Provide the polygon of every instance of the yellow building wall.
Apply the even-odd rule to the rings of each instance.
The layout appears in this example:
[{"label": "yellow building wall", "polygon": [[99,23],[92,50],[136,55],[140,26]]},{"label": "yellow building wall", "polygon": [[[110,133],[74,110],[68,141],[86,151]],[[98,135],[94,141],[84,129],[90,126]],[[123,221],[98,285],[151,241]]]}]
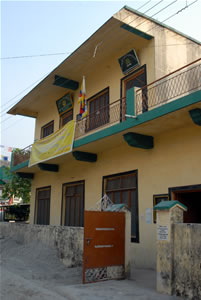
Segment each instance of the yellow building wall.
[{"label": "yellow building wall", "polygon": [[[68,162],[59,165],[59,173],[40,171],[36,172],[32,187],[30,222],[34,222],[34,214],[35,192],[36,188],[43,187],[51,185],[51,201],[50,222],[53,226],[60,224],[62,193],[62,184],[76,181],[85,180],[85,208],[91,208],[102,196],[102,178],[105,176],[134,170],[138,170],[138,192],[140,244],[132,243],[132,259],[136,266],[155,268],[156,224],[146,224],[146,208],[153,208],[153,195],[168,193],[168,187],[201,184],[201,171],[198,167],[201,163],[200,151],[201,145],[201,140],[196,137],[200,134],[200,127],[193,125],[191,127],[174,130],[154,137],[155,147],[151,150],[146,150],[129,147],[122,139],[122,143],[118,148],[114,148],[107,151],[98,153],[98,160],[95,164],[77,161],[72,157]],[[147,82],[149,83],[193,61],[201,56],[201,47],[185,38],[165,28],[160,27],[148,20],[139,26],[144,20],[140,16],[137,20],[130,12],[123,10],[115,16],[126,23],[155,37],[149,41],[140,39],[140,49],[136,52],[142,65],[147,64]],[[109,86],[110,103],[120,99],[121,80],[124,76],[121,71],[118,61],[119,57],[136,47],[135,34],[132,40],[113,53],[112,57],[105,57],[104,62],[99,63],[95,61],[86,72],[86,97],[87,99]],[[56,100],[43,99],[47,104],[46,110],[38,112],[35,130],[35,139],[39,139],[42,125],[43,126],[54,119],[54,131],[59,130],[59,116],[56,105]],[[79,111],[78,98],[79,94],[79,89],[73,93],[74,101],[74,120]]]},{"label": "yellow building wall", "polygon": [[192,62],[201,57],[201,47],[200,45],[173,31],[165,27],[157,25],[156,23],[152,21],[139,16],[134,15],[132,12],[125,9],[122,9],[113,16],[122,21],[130,26],[142,31],[154,37],[155,67],[155,78],[157,79],[183,66]]},{"label": "yellow building wall", "polygon": [[91,208],[102,196],[102,178],[105,176],[134,170],[138,170],[138,195],[139,217],[139,234],[140,244],[132,243],[131,248],[131,258],[133,263],[138,267],[155,268],[156,256],[156,224],[146,224],[146,208],[153,208],[153,195],[168,193],[168,188],[171,187],[200,184],[201,182],[201,158],[200,154],[201,144],[201,139],[197,138],[200,134],[200,127],[195,125],[191,126],[177,129],[172,132],[167,132],[154,137],[154,148],[150,150],[141,149],[130,147],[123,140],[119,147],[111,149],[107,151],[98,153],[98,161],[94,163],[83,162],[72,159],[65,164],[60,164],[58,173],[40,171],[36,173],[32,184],[31,209],[30,222],[33,223],[34,212],[35,194],[36,188],[43,187],[51,185],[51,201],[50,224],[55,225],[61,224],[60,223],[62,192],[62,184],[75,181],[85,180],[85,208]]},{"label": "yellow building wall", "polygon": [[[99,92],[108,87],[109,87],[109,100],[111,104],[121,98],[121,79],[126,76],[121,72],[120,66],[118,62],[118,58],[125,54],[133,48],[135,48],[135,43],[127,45],[122,45],[122,48],[117,51],[113,53],[112,57],[107,57],[104,61],[104,63],[95,64],[90,67],[90,71],[86,70],[87,75],[85,79],[86,83],[86,98],[88,99]],[[49,101],[49,99],[43,99],[47,104],[46,109],[38,112],[38,116],[36,120],[35,131],[35,140],[40,139],[41,131],[41,127],[54,119],[54,132],[59,129],[59,123],[60,117],[57,109],[56,102],[60,96],[53,101]],[[141,40],[141,50],[137,52],[142,67],[142,65],[146,64],[147,70],[147,81],[150,82],[155,79],[154,74],[154,52],[153,41]],[[74,103],[73,116],[74,114],[74,120],[79,112],[79,106],[78,102],[79,94],[79,89],[73,93]],[[66,94],[66,90],[62,88],[64,92],[63,96]]]}]

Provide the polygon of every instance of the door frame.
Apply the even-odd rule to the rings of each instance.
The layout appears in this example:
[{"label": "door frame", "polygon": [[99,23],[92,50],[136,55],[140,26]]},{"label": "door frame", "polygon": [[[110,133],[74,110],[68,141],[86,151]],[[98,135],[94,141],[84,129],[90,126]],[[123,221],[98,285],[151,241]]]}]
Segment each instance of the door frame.
[{"label": "door frame", "polygon": [[[125,212],[97,211],[85,211],[84,216],[85,220],[84,233],[84,240],[83,263],[83,283],[89,283],[106,280],[117,279],[124,279],[125,277],[126,234],[125,230],[126,226],[126,219]],[[115,273],[115,268],[117,269]]]},{"label": "door frame", "polygon": [[195,192],[200,190],[201,192],[201,184],[196,184],[198,185],[188,185],[184,186],[170,187],[168,189],[169,199],[174,200],[175,200],[174,197],[174,193],[185,192]]},{"label": "door frame", "polygon": [[48,189],[50,189],[50,210],[49,214],[50,212],[49,219],[49,226],[50,224],[51,208],[51,185],[48,186],[36,188],[35,193],[35,198],[34,213],[34,224],[37,224],[38,210],[37,212],[38,208],[38,202],[37,204],[38,198],[37,199],[38,192],[39,190]]},{"label": "door frame", "polygon": [[[139,224],[139,203],[138,186],[138,171],[137,169],[129,171],[107,175],[102,177],[102,197],[104,197],[105,192],[105,188],[104,183],[105,179],[112,177],[117,177],[127,175],[134,173],[136,174],[136,191],[137,201],[136,210],[138,218],[136,238],[133,238],[132,235],[132,228],[131,231],[131,242],[134,243],[140,243]],[[132,223],[132,217],[131,219],[131,225]]]},{"label": "door frame", "polygon": [[[84,215],[85,207],[85,180],[81,180],[79,181],[67,182],[62,184],[62,193],[61,206],[60,223],[61,226],[66,226],[63,221],[65,220],[65,212],[63,210],[65,206],[64,207],[65,187],[67,185],[74,185],[83,184],[83,213]],[[83,222],[84,223],[84,219]],[[83,225],[84,228],[84,224]]]}]

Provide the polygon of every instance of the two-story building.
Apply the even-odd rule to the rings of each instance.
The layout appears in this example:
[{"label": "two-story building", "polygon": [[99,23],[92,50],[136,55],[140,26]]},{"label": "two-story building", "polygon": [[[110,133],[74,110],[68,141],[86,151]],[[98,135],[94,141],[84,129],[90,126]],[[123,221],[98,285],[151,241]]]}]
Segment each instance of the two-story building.
[{"label": "two-story building", "polygon": [[[124,7],[112,17],[20,101],[7,112],[16,115],[23,115],[36,118],[35,133],[35,143],[46,141],[52,135],[51,145],[56,144],[56,135],[69,123],[75,121],[75,133],[72,151],[40,161],[34,164],[29,163],[30,147],[12,157],[12,170],[23,176],[32,178],[30,223],[72,226],[84,226],[83,211],[92,207],[106,194],[115,203],[126,203],[131,210],[132,218],[131,238],[132,260],[137,267],[155,268],[156,222],[152,207],[161,200],[178,199],[189,208],[185,216],[186,222],[201,222],[200,210],[201,206],[201,49],[201,43],[186,35],[128,7]],[[79,91],[84,74],[85,78],[88,113],[84,118],[80,117]]]}]

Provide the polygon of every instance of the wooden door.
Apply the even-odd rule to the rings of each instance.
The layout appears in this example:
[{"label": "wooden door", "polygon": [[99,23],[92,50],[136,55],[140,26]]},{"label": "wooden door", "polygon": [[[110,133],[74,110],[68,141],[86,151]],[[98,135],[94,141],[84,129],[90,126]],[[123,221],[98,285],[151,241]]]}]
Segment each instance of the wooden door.
[{"label": "wooden door", "polygon": [[125,247],[125,212],[111,212],[89,211],[85,211],[84,217],[85,221],[84,232],[84,249],[83,272],[83,283],[95,282],[103,280],[124,278]]},{"label": "wooden door", "polygon": [[50,219],[50,194],[51,190],[49,187],[47,188],[38,189],[36,192],[36,224],[43,225],[49,225]]},{"label": "wooden door", "polygon": [[107,89],[106,91],[97,96],[93,99],[89,101],[89,126],[88,130],[91,130],[99,127],[109,122],[109,90]]}]

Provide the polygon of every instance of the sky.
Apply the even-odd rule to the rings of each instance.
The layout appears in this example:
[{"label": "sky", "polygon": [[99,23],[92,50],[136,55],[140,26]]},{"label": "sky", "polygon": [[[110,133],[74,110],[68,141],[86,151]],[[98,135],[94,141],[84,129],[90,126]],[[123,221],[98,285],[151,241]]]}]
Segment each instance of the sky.
[{"label": "sky", "polygon": [[[69,1],[1,1],[1,93],[1,115],[0,119],[1,137],[0,144],[11,147],[24,148],[33,143],[34,137],[35,119],[21,116],[12,116],[5,113],[46,76],[72,52],[84,42],[88,38],[105,22],[115,13],[125,5],[127,5],[143,13],[158,3],[159,4],[150,10],[146,15],[151,16],[163,8],[168,7],[154,17],[161,22],[173,14],[179,12],[165,23],[186,34],[200,41],[201,41],[201,20],[200,16],[201,10],[201,0],[183,0],[133,1]],[[50,55],[48,54],[64,53],[59,55]]]}]

